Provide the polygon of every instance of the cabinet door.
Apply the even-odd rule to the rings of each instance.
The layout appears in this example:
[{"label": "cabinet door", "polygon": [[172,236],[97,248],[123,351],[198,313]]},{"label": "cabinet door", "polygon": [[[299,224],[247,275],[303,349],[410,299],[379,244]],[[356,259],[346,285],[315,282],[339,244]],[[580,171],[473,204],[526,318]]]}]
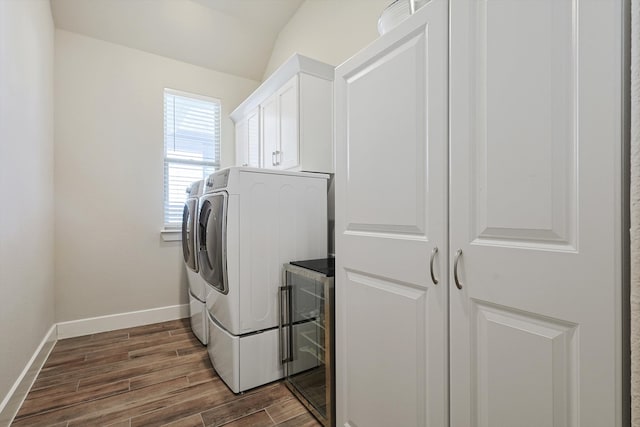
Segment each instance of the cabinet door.
[{"label": "cabinet door", "polygon": [[247,116],[247,155],[246,160],[247,166],[256,167],[261,167],[260,148],[260,132],[259,121],[260,115],[257,107],[256,109]]},{"label": "cabinet door", "polygon": [[[447,271],[447,63],[448,1],[432,0],[396,29],[382,37],[336,69],[336,381],[337,425],[376,427],[448,426],[447,349],[448,310]],[[437,246],[433,264],[437,286],[430,275],[430,255]]]},{"label": "cabinet door", "polygon": [[248,140],[248,134],[247,121],[248,120],[244,119],[235,124],[235,134],[236,156],[236,166],[248,166],[249,149]]},{"label": "cabinet door", "polygon": [[614,0],[591,1],[543,0],[506,1],[490,0],[462,0],[451,3],[451,128],[450,256],[453,260],[460,249],[457,266],[461,289],[450,285],[451,335],[450,342],[451,426],[501,427],[621,426],[621,229],[621,51],[621,2]]},{"label": "cabinet door", "polygon": [[298,166],[299,138],[298,125],[299,125],[298,88],[298,76],[295,76],[278,91],[278,104],[280,136],[279,141],[279,146],[277,150],[277,167],[280,169],[289,169]]},{"label": "cabinet door", "polygon": [[267,168],[277,168],[277,152],[279,145],[279,129],[278,106],[278,98],[276,93],[269,97],[265,102],[260,105],[260,115],[262,143],[262,167]]}]

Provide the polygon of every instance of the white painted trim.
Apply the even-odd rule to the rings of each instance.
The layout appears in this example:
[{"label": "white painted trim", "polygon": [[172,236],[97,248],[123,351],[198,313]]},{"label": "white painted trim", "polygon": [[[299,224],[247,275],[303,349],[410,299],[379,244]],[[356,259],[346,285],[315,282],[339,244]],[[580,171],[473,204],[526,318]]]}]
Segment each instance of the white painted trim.
[{"label": "white painted trim", "polygon": [[82,319],[58,323],[58,339],[62,339],[103,332],[139,326],[173,320],[189,317],[189,304],[184,304],[144,310]]},{"label": "white painted trim", "polygon": [[160,231],[161,236],[164,242],[165,241],[178,241],[182,240],[182,230],[180,229],[167,229],[165,228]]},{"label": "white painted trim", "polygon": [[12,387],[11,388],[4,399],[0,404],[0,425],[10,425],[22,404],[50,353],[57,341],[57,325],[54,323],[48,331]]}]

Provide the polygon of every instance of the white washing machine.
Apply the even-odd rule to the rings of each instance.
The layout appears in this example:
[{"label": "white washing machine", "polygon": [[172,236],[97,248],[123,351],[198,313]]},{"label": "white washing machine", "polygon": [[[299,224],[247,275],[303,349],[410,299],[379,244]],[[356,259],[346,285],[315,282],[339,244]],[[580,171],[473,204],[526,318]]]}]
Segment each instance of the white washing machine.
[{"label": "white washing machine", "polygon": [[233,167],[214,173],[207,179],[204,194],[200,199],[199,230],[199,251],[200,273],[209,286],[206,301],[209,324],[209,337],[208,352],[215,369],[228,386],[236,393],[282,378],[283,370],[279,349],[278,320],[278,289],[281,284],[282,265],[293,260],[327,257],[327,189],[328,175],[320,174]]},{"label": "white washing machine", "polygon": [[208,322],[206,314],[206,283],[199,273],[198,248],[198,235],[197,230],[198,224],[199,202],[199,198],[202,194],[204,186],[204,179],[193,183],[187,191],[188,197],[185,203],[183,211],[182,228],[182,245],[184,261],[186,266],[187,276],[189,287],[190,319],[191,327],[194,334],[205,346],[208,341]]}]

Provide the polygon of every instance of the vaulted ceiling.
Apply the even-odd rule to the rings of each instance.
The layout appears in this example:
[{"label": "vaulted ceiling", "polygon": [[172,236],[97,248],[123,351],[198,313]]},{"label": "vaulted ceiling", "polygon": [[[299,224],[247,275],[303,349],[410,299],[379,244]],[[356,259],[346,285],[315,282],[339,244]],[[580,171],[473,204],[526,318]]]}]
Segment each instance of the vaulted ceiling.
[{"label": "vaulted ceiling", "polygon": [[277,36],[304,0],[51,0],[52,10],[56,27],[62,29],[212,69],[260,81],[269,60]]}]

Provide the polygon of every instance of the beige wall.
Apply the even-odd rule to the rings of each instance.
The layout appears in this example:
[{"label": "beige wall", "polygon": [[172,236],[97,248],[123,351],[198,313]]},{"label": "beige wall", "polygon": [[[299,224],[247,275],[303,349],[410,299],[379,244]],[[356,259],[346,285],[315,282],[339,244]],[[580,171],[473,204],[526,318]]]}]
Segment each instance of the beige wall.
[{"label": "beige wall", "polygon": [[2,340],[0,347],[0,410],[4,406],[3,401],[54,322],[53,191],[53,66],[54,32],[49,1],[0,0],[0,199],[2,208],[0,212],[0,336]]},{"label": "beige wall", "polygon": [[393,0],[306,0],[297,11],[280,33],[273,48],[272,54],[263,77],[265,79],[290,56],[296,52],[333,65],[338,65],[343,62],[378,37],[377,26],[378,18],[383,11]]},{"label": "beige wall", "polygon": [[55,59],[56,121],[55,126],[56,246],[55,277],[56,281],[57,321],[65,321],[187,303],[186,279],[179,242],[163,242],[159,232],[163,225],[163,91],[165,87],[220,98],[223,106],[222,140],[222,162],[224,166],[234,163],[234,131],[228,115],[259,83],[57,29]]}]

